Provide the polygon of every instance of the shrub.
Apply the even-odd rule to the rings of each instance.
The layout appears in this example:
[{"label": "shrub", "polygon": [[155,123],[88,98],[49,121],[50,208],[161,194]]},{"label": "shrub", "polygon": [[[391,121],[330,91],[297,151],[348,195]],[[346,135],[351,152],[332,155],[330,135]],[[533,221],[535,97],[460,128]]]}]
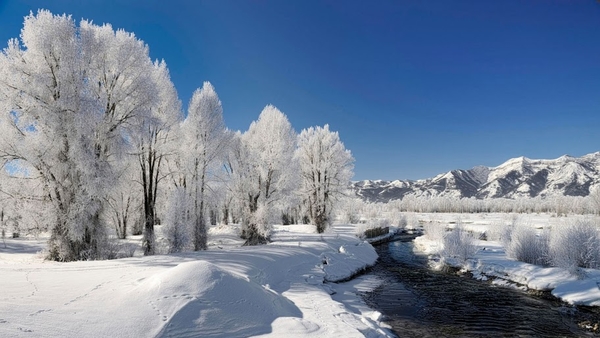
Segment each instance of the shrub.
[{"label": "shrub", "polygon": [[600,234],[596,225],[588,219],[571,224],[567,224],[553,227],[550,238],[549,250],[551,263],[555,266],[564,268],[573,273],[579,273],[579,268],[592,268],[596,269],[600,268]]},{"label": "shrub", "polygon": [[356,235],[361,238],[370,238],[378,236],[383,234],[375,235],[375,233],[379,232],[384,230],[375,230],[378,229],[382,229],[387,228],[389,233],[389,225],[390,223],[388,219],[382,218],[376,218],[374,219],[369,219],[365,224],[359,224],[356,228]]},{"label": "shrub", "polygon": [[341,201],[343,202],[339,208],[339,218],[342,223],[351,224],[355,224],[359,223],[360,219],[360,214],[364,206],[365,205],[363,201],[357,198],[348,198]]},{"label": "shrub", "polygon": [[408,225],[408,220],[406,216],[402,214],[398,222],[398,226],[402,228],[406,228]]},{"label": "shrub", "polygon": [[100,252],[100,259],[115,259],[133,257],[137,248],[140,246],[133,243],[121,242],[118,238],[110,237],[111,238],[106,238],[102,246],[102,250]]},{"label": "shrub", "polygon": [[424,223],[423,226],[424,235],[430,240],[441,243],[443,241],[446,231],[446,226],[442,224],[434,222],[427,222],[429,223]]},{"label": "shrub", "polygon": [[477,253],[477,246],[473,234],[460,226],[458,226],[451,231],[444,234],[443,239],[443,245],[444,247],[441,253],[442,256],[448,258],[453,258],[463,262],[472,257]]},{"label": "shrub", "polygon": [[504,233],[502,234],[502,238],[506,251],[507,256],[516,260],[532,264],[544,265],[548,264],[548,235],[544,232],[540,234],[532,227],[525,225],[512,225],[505,227]]},{"label": "shrub", "polygon": [[389,233],[389,227],[376,227],[378,228],[368,229],[364,232],[365,237],[368,238],[373,238],[384,235]]},{"label": "shrub", "polygon": [[490,224],[485,232],[486,238],[486,240],[491,241],[502,241],[504,236],[505,236],[505,231],[507,227],[503,223],[499,222],[492,222],[494,223]]}]

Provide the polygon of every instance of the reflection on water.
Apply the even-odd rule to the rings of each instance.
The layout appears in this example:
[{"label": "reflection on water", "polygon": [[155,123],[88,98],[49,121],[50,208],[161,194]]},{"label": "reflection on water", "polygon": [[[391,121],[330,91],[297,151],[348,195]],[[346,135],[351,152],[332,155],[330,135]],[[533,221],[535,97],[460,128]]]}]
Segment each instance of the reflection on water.
[{"label": "reflection on water", "polygon": [[576,337],[593,335],[580,329],[577,324],[591,317],[597,317],[596,313],[582,313],[555,300],[531,295],[519,290],[493,286],[489,283],[478,281],[466,276],[428,270],[426,257],[413,254],[413,242],[394,242],[378,246],[380,262],[372,272],[388,281],[372,292],[365,295],[366,303],[386,315],[395,332],[402,337],[444,337],[448,336],[465,337]]}]

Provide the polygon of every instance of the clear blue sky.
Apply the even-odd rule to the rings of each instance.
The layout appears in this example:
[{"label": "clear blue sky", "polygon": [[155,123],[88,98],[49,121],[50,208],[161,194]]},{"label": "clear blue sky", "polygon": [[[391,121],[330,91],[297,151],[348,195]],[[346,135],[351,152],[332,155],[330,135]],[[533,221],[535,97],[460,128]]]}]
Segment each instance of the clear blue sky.
[{"label": "clear blue sky", "polygon": [[84,18],[132,31],[149,45],[152,58],[165,59],[185,108],[193,91],[206,80],[212,82],[223,103],[226,124],[232,129],[245,131],[266,104],[272,103],[286,114],[297,131],[313,125],[331,124],[356,158],[355,179],[421,179],[453,169],[467,169],[477,165],[495,166],[512,157],[555,158],[565,154],[579,156],[600,150],[600,2],[576,0],[371,1],[214,0],[210,1],[97,1],[6,1],[0,0],[0,41],[4,47],[8,39],[19,35],[23,19],[30,11],[45,8],[57,14],[72,14],[77,21]]}]

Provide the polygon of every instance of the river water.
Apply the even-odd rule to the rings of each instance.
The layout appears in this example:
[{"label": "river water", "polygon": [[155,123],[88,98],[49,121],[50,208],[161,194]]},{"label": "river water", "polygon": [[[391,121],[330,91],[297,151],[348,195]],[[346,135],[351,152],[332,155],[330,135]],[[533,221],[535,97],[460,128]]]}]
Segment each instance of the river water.
[{"label": "river water", "polygon": [[490,283],[472,279],[471,277],[450,272],[433,271],[427,267],[427,257],[414,254],[412,241],[397,241],[375,246],[381,259],[371,272],[385,281],[380,287],[363,296],[367,304],[385,315],[388,323],[399,337],[572,337],[595,336],[592,332],[581,328],[582,324],[596,323],[600,322],[600,315],[594,309],[579,309],[563,304],[545,293],[535,294],[513,288],[495,286]]}]

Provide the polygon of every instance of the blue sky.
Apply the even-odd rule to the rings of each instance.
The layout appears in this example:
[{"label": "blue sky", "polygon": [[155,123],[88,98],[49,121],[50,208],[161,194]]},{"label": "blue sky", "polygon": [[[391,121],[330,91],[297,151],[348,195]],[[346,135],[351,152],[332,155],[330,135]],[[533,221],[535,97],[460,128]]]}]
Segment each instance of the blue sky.
[{"label": "blue sky", "polygon": [[212,82],[223,103],[225,122],[230,129],[246,130],[267,103],[274,104],[287,115],[297,131],[310,126],[329,123],[356,157],[355,179],[421,179],[454,169],[467,169],[477,165],[495,166],[512,157],[555,158],[565,154],[580,156],[600,149],[600,2],[583,0],[421,1],[317,1],[243,0],[201,1],[66,1],[0,1],[0,43],[5,46],[8,39],[19,35],[24,15],[41,7],[58,14],[72,14],[75,19],[90,19],[99,24],[106,22],[134,33],[148,44],[152,58],[165,59],[185,108],[193,91],[206,80]]}]

